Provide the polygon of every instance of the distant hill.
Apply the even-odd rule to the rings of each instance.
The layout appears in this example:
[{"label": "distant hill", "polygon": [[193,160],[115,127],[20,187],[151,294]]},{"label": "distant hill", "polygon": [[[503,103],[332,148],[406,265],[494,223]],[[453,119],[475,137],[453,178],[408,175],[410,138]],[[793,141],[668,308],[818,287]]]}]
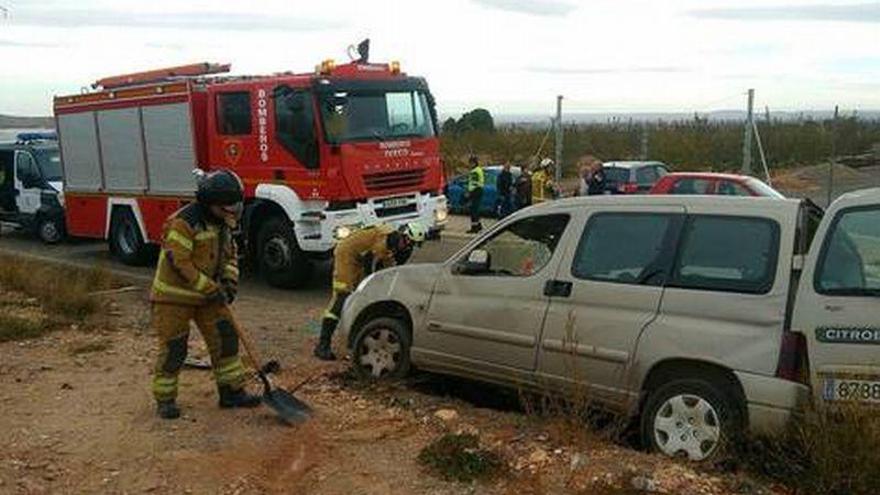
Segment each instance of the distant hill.
[{"label": "distant hill", "polygon": [[12,128],[16,129],[35,128],[55,128],[54,119],[51,117],[41,117],[13,116],[0,114],[0,129],[8,129]]}]

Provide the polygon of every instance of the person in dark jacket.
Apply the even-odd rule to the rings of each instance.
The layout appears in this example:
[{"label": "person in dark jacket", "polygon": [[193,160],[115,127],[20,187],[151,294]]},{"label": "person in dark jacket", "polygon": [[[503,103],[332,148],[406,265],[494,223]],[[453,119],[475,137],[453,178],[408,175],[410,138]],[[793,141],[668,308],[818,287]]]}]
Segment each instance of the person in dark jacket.
[{"label": "person in dark jacket", "polygon": [[606,193],[606,178],[602,162],[594,158],[591,167],[590,179],[588,182],[588,195],[601,195]]},{"label": "person in dark jacket", "polygon": [[512,198],[513,176],[510,169],[510,164],[506,162],[496,181],[497,194],[496,205],[495,209],[500,219],[510,214],[512,210]]},{"label": "person in dark jacket", "polygon": [[521,167],[521,173],[517,179],[514,187],[515,191],[515,206],[516,210],[531,206],[532,194],[531,174],[527,165],[523,164]]}]

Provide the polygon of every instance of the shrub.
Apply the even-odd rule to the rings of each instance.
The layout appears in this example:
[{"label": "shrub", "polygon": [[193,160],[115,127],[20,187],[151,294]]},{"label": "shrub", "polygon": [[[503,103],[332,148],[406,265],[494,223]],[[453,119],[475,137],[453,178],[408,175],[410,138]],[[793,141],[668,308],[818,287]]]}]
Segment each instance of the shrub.
[{"label": "shrub", "polygon": [[503,465],[500,454],[480,448],[478,436],[467,434],[445,434],[421,450],[418,457],[418,461],[436,475],[448,480],[467,482],[479,479],[488,479],[498,475]]}]

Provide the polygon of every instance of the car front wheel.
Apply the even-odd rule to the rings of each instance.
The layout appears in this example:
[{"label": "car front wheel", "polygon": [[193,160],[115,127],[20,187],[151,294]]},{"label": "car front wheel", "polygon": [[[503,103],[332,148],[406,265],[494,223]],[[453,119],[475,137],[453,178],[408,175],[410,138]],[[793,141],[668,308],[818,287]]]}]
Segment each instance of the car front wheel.
[{"label": "car front wheel", "polygon": [[410,367],[410,357],[409,353],[411,342],[409,331],[405,323],[398,319],[387,317],[381,317],[370,321],[360,329],[353,341],[353,369],[359,377],[372,379],[401,378],[407,375]]}]

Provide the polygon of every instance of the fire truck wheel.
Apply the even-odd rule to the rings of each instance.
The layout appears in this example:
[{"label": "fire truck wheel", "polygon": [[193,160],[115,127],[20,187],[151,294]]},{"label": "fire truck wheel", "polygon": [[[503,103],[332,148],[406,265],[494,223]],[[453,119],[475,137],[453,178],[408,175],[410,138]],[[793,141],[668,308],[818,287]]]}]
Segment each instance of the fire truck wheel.
[{"label": "fire truck wheel", "polygon": [[291,224],[286,218],[278,217],[269,218],[260,228],[257,238],[258,254],[258,261],[262,274],[270,285],[281,288],[300,288],[309,281],[313,267],[303,251],[299,247]]},{"label": "fire truck wheel", "polygon": [[117,209],[112,214],[109,240],[111,252],[126,265],[140,266],[150,263],[155,250],[144,241],[138,225],[131,212],[126,209]]}]

